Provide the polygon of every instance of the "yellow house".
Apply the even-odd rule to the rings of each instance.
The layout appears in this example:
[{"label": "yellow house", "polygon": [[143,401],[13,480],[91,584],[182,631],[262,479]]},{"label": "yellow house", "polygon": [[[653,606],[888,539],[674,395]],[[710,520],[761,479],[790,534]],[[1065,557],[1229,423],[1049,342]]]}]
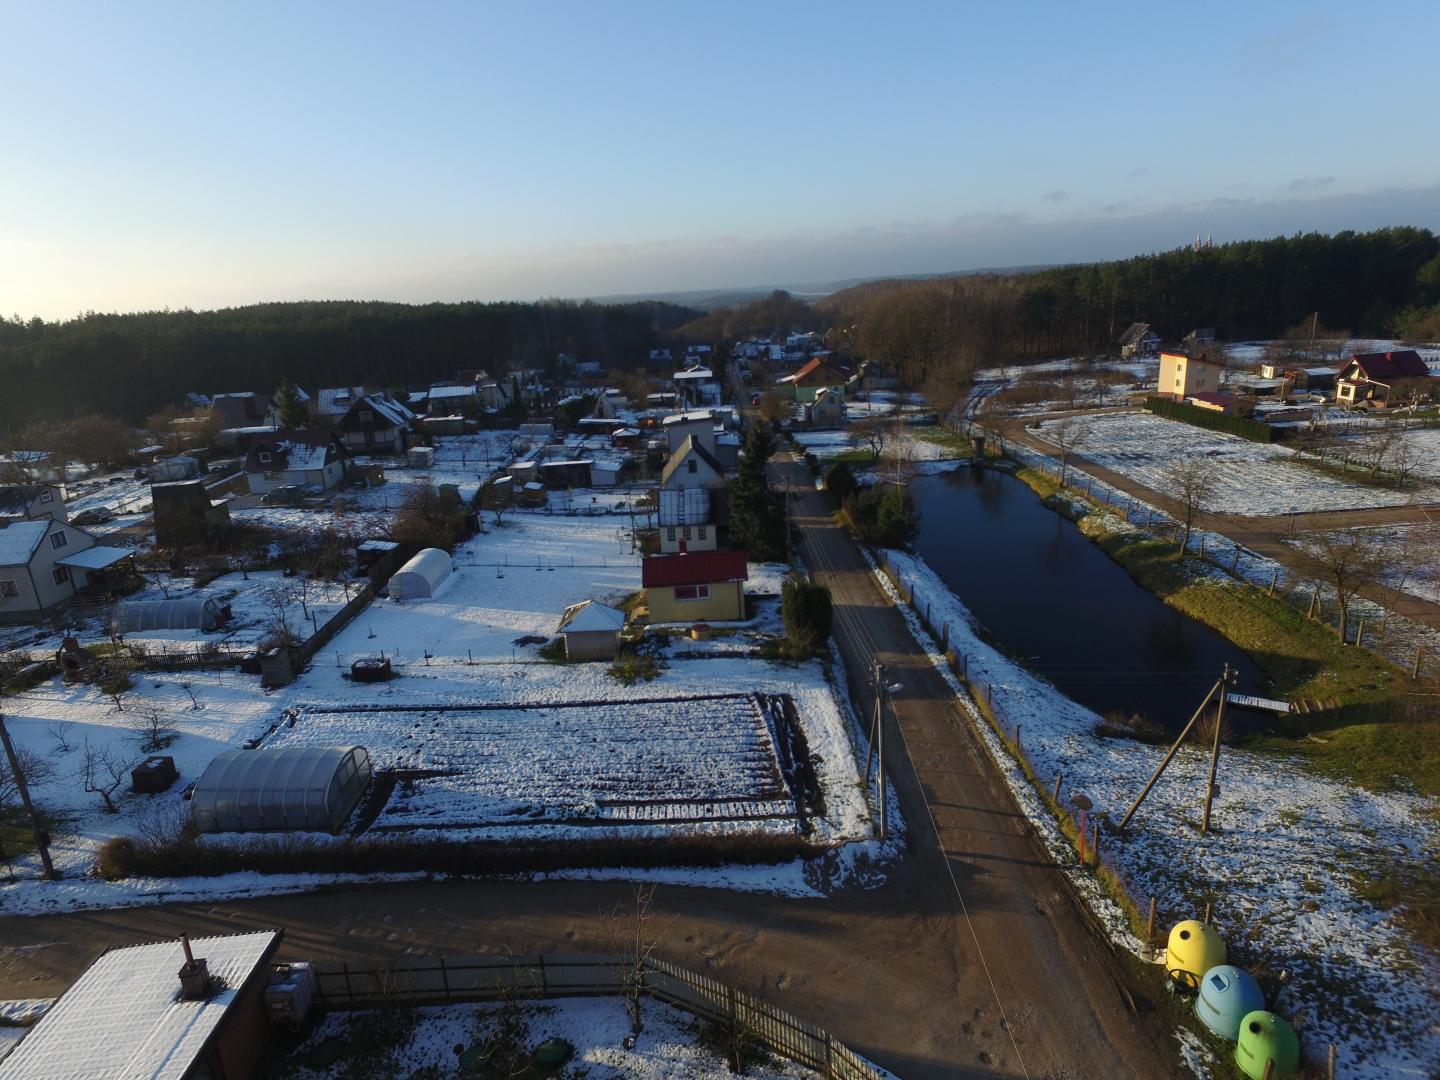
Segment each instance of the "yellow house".
[{"label": "yellow house", "polygon": [[687,552],[680,554],[651,556],[645,559],[642,568],[642,580],[651,623],[732,621],[745,618],[744,582],[748,577],[746,552],[741,550]]},{"label": "yellow house", "polygon": [[1182,353],[1162,352],[1157,390],[1159,395],[1182,401],[1196,394],[1205,393],[1219,393],[1220,375],[1225,365],[1208,360],[1203,354],[1194,358]]}]

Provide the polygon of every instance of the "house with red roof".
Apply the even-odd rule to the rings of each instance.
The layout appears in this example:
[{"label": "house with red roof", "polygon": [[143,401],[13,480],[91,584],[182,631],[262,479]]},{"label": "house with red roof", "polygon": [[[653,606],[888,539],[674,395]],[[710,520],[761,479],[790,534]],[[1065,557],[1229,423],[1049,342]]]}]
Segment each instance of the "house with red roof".
[{"label": "house with red roof", "polygon": [[714,551],[687,551],[682,553],[647,557],[642,564],[642,580],[650,623],[731,621],[746,618],[744,584],[748,577],[747,552],[743,550],[718,550]]},{"label": "house with red roof", "polygon": [[1377,407],[1390,407],[1432,399],[1437,383],[1428,366],[1415,350],[1400,350],[1381,353],[1359,354],[1352,356],[1342,369],[1336,381],[1336,402],[1345,405],[1369,405]]},{"label": "house with red roof", "polygon": [[795,401],[803,403],[813,402],[818,393],[825,389],[833,390],[843,401],[848,375],[826,364],[823,358],[816,357],[811,359],[793,374],[776,380],[776,393],[793,395]]}]

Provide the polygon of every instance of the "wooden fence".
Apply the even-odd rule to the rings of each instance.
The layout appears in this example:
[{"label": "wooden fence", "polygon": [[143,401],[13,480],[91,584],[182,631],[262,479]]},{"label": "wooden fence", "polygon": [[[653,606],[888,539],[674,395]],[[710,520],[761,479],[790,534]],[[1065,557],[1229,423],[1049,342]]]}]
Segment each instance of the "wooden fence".
[{"label": "wooden fence", "polygon": [[[401,959],[392,966],[370,966],[331,962],[316,964],[317,1002],[332,1009],[362,1008],[394,1003],[431,1004],[496,1000],[507,998],[555,998],[575,996],[614,996],[626,993],[630,960],[623,956],[574,956],[541,954],[530,956],[479,956]],[[829,1080],[882,1080],[887,1075],[821,1028],[727,984],[660,959],[650,958],[643,962],[642,987],[646,997],[676,1006],[704,1019],[744,1031],[771,1051],[819,1072]]]}]

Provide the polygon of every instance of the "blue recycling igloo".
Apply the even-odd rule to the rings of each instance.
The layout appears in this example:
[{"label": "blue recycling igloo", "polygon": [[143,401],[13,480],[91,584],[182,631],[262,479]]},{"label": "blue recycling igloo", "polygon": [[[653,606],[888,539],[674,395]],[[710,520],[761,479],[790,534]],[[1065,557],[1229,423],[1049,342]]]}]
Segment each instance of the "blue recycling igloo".
[{"label": "blue recycling igloo", "polygon": [[1238,1040],[1242,1020],[1247,1014],[1264,1009],[1265,1005],[1263,992],[1254,978],[1238,967],[1223,964],[1210,968],[1200,980],[1195,1007],[1196,1016],[1215,1034],[1231,1042]]}]

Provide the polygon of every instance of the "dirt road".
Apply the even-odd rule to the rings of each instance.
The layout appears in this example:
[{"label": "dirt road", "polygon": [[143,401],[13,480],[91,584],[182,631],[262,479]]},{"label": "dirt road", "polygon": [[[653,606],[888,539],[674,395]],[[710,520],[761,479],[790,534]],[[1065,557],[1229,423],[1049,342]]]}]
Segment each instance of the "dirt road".
[{"label": "dirt road", "polygon": [[[1095,934],[957,711],[949,692],[872,580],[854,543],[832,524],[803,467],[785,462],[773,470],[793,490],[805,557],[835,593],[838,639],[852,676],[866,671],[873,646],[903,688],[894,694],[896,722],[887,723],[886,761],[910,827],[909,854],[883,887],[813,901],[664,886],[655,893],[656,922],[665,928],[661,952],[672,960],[763,991],[781,1006],[830,1028],[839,1038],[906,1079],[993,1077],[1165,1080],[1182,1075],[1167,1024],[1148,1008],[1144,981]],[[57,994],[104,947],[140,940],[277,925],[286,928],[285,956],[366,960],[407,953],[598,951],[614,947],[608,913],[627,902],[631,888],[619,883],[430,881],[206,904],[182,904],[0,921],[0,943],[26,947],[24,965],[2,996]],[[859,706],[869,705],[864,679],[855,688]]]}]

